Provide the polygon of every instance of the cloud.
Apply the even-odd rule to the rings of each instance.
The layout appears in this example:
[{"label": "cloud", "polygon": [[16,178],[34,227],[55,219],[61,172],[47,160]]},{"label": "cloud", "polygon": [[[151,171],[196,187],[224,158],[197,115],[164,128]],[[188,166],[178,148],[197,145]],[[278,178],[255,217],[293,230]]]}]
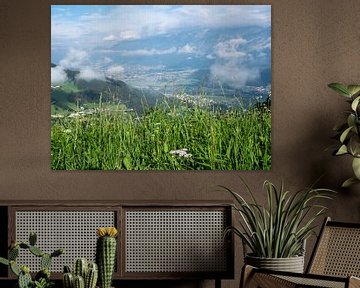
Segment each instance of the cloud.
[{"label": "cloud", "polygon": [[125,70],[123,66],[119,65],[114,65],[116,66],[112,66],[107,69],[106,74],[114,76],[114,75],[117,76],[120,74],[122,74]]},{"label": "cloud", "polygon": [[258,39],[257,40],[252,43],[251,44],[252,49],[256,51],[261,52],[262,50],[271,49],[271,37],[266,38]]},{"label": "cloud", "polygon": [[88,81],[96,79],[97,80],[104,80],[105,78],[105,77],[104,73],[97,71],[90,67],[82,67],[84,68],[80,69],[80,73],[77,75],[77,79],[82,79]]},{"label": "cloud", "polygon": [[117,37],[115,35],[111,34],[109,35],[104,37],[103,40],[104,41],[113,41],[117,40]]},{"label": "cloud", "polygon": [[134,30],[126,30],[128,31],[124,31],[120,32],[120,34],[119,39],[122,40],[132,40],[140,38],[139,32]]},{"label": "cloud", "polygon": [[[73,48],[70,48],[65,55],[64,58],[59,61],[59,65],[54,68],[52,68],[51,72],[52,84],[55,84],[54,80],[58,84],[67,80],[65,71],[63,70],[68,69],[78,71],[77,79],[82,79],[88,81],[95,79],[104,80],[105,76],[101,68],[98,63],[91,63],[89,55],[87,51]],[[112,59],[105,57],[103,62],[111,63]]]},{"label": "cloud", "polygon": [[53,42],[60,39],[63,41],[69,40],[78,39],[84,35],[86,30],[87,30],[86,25],[79,25],[79,23],[75,25],[71,22],[63,22],[62,19],[58,19],[57,21],[52,18],[51,33],[52,42]]},{"label": "cloud", "polygon": [[178,10],[179,18],[187,19],[190,23],[184,25],[199,26],[210,28],[238,27],[251,26],[253,25],[266,27],[270,26],[271,18],[271,6],[267,5],[195,5],[183,5]]},{"label": "cloud", "polygon": [[211,74],[214,79],[218,80],[223,83],[225,83],[237,88],[243,87],[249,81],[255,80],[259,78],[260,74],[258,67],[248,67],[245,65],[241,65],[234,61],[230,61],[223,63],[218,63],[211,66]]},{"label": "cloud", "polygon": [[66,81],[67,81],[67,75],[61,66],[51,67],[51,84],[53,85],[60,84]]},{"label": "cloud", "polygon": [[58,64],[64,68],[71,69],[78,69],[83,66],[86,61],[87,61],[89,57],[88,53],[84,50],[74,49],[75,48],[70,48],[63,59]]},{"label": "cloud", "polygon": [[187,44],[182,47],[178,48],[178,53],[185,53],[187,54],[196,53],[196,47],[189,44]]},{"label": "cloud", "polygon": [[212,58],[216,61],[210,68],[212,78],[220,81],[234,87],[239,88],[244,86],[250,81],[257,80],[260,76],[260,68],[258,65],[254,65],[253,61],[254,55],[253,56],[254,51],[258,51],[258,48],[253,45],[248,45],[249,43],[247,40],[239,37],[217,43],[214,47],[213,56],[212,53],[208,59]]},{"label": "cloud", "polygon": [[118,53],[123,56],[127,56],[131,57],[136,56],[146,56],[163,55],[177,53],[189,54],[197,52],[196,47],[189,44],[187,44],[182,47],[179,48],[173,47],[161,49],[154,49],[156,48],[148,49],[126,50],[122,50],[106,49],[100,50],[101,52],[106,53]]},{"label": "cloud", "polygon": [[103,59],[103,63],[105,64],[109,64],[110,63],[114,61],[112,59],[108,57],[104,57]]},{"label": "cloud", "polygon": [[236,38],[226,41],[218,43],[214,48],[215,52],[215,54],[220,58],[239,58],[246,57],[246,53],[242,51],[240,51],[242,45],[247,43],[247,40],[246,40],[242,38]]},{"label": "cloud", "polygon": [[170,47],[172,48],[162,49],[147,49],[129,50],[111,51],[109,52],[118,52],[123,56],[145,56],[162,55],[176,53],[177,51],[178,50],[174,47]]},{"label": "cloud", "polygon": [[269,27],[271,24],[271,5],[265,5],[157,5],[83,5],[79,10],[77,6],[63,5],[59,6],[73,13],[68,16],[64,15],[57,11],[58,5],[52,5],[52,17],[51,21],[52,43],[59,42],[57,41],[71,43],[76,38],[79,42],[79,47],[85,47],[90,46],[97,47],[100,41],[130,40],[168,33],[177,29],[183,29],[197,27],[206,29],[219,28],[238,28],[252,25],[264,27]]}]

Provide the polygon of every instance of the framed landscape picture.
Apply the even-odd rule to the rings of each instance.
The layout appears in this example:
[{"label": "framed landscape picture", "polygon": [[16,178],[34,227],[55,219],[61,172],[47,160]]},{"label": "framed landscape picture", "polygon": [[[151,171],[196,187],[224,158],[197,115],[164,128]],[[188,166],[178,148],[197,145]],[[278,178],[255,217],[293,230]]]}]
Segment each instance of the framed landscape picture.
[{"label": "framed landscape picture", "polygon": [[51,168],[57,170],[269,170],[271,166],[271,5],[51,5]]}]

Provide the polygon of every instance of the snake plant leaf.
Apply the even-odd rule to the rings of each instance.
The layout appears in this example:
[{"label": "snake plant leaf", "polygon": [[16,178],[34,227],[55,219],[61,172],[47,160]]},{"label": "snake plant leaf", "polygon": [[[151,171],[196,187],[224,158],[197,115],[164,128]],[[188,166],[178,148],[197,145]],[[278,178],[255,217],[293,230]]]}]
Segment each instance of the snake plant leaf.
[{"label": "snake plant leaf", "polygon": [[328,87],[332,89],[343,96],[350,98],[351,96],[351,94],[348,89],[347,85],[346,85],[339,83],[332,83],[328,84]]},{"label": "snake plant leaf", "polygon": [[346,145],[342,145],[338,150],[335,155],[343,155],[349,153]]},{"label": "snake plant leaf", "polygon": [[360,158],[354,157],[352,164],[352,166],[354,173],[356,177],[356,178],[360,180]]},{"label": "snake plant leaf", "polygon": [[360,85],[349,85],[348,84],[347,89],[351,96],[353,96],[359,93],[360,91]]},{"label": "snake plant leaf", "polygon": [[360,182],[360,180],[355,177],[351,177],[353,178],[350,178],[343,182],[342,186],[343,188],[347,188],[355,184],[359,184]]},{"label": "snake plant leaf", "polygon": [[341,144],[342,142],[343,144],[345,140],[346,140],[349,133],[352,129],[353,127],[351,126],[344,130],[340,137]]},{"label": "snake plant leaf", "polygon": [[359,104],[360,98],[360,96],[356,97],[352,102],[351,107],[353,111],[357,111],[356,110]]}]

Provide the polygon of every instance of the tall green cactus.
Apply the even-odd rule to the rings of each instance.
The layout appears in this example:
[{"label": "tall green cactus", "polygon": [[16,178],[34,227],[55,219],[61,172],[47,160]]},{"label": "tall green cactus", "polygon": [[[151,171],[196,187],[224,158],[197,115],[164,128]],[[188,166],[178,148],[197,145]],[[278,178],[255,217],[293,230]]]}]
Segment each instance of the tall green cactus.
[{"label": "tall green cactus", "polygon": [[98,228],[97,233],[99,237],[97,240],[96,255],[96,259],[99,271],[99,283],[100,288],[110,288],[111,286],[112,276],[114,269],[116,254],[116,240],[117,232],[116,228],[112,227],[108,227],[106,228]]}]

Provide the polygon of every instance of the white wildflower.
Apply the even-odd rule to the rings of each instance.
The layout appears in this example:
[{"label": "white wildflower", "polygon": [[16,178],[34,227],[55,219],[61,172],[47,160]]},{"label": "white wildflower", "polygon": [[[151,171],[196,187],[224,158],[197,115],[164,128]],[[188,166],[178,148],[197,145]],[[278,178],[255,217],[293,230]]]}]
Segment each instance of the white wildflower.
[{"label": "white wildflower", "polygon": [[64,118],[64,115],[56,114],[55,115],[51,115],[51,118],[54,119]]},{"label": "white wildflower", "polygon": [[82,116],[82,114],[80,113],[72,113],[67,117],[72,118],[76,118]]},{"label": "white wildflower", "polygon": [[183,157],[184,158],[188,158],[192,157],[192,154],[190,153],[188,153],[188,149],[186,148],[181,148],[183,149],[175,150],[171,150],[170,153],[171,154],[175,156]]}]

